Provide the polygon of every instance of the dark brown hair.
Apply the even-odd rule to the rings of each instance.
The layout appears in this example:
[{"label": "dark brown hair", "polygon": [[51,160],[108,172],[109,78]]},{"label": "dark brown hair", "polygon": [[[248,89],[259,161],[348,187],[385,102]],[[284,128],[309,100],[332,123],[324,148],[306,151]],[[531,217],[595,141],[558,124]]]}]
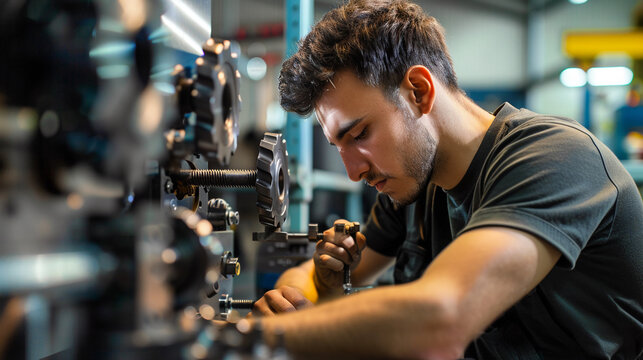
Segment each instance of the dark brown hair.
[{"label": "dark brown hair", "polygon": [[396,104],[399,86],[408,68],[414,65],[425,65],[439,81],[452,91],[459,91],[452,63],[445,42],[443,29],[436,19],[424,13],[421,7],[405,0],[354,0],[329,12],[322,19],[300,43],[298,51],[284,62],[279,79],[280,103],[284,109],[303,115],[310,114],[329,82],[337,71],[347,69],[353,72],[366,85],[381,88],[386,96]]}]

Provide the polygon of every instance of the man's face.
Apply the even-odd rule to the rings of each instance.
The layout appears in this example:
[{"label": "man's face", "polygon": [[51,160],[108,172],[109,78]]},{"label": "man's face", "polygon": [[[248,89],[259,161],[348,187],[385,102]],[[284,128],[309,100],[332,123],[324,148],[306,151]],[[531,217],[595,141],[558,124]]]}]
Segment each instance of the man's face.
[{"label": "man's face", "polygon": [[433,167],[433,162],[436,150],[436,142],[429,132],[403,103],[402,110],[386,98],[381,90],[365,85],[354,75],[346,70],[336,74],[331,85],[326,90],[316,105],[316,115],[329,142],[337,147],[350,179],[354,181],[364,180],[381,192],[385,193],[395,202],[401,205],[406,205],[416,200],[419,193],[428,183]]}]

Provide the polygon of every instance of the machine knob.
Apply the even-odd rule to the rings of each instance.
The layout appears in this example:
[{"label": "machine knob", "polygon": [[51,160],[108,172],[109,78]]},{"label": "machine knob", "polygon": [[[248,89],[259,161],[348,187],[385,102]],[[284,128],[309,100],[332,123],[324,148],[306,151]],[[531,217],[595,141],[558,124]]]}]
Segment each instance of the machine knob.
[{"label": "machine knob", "polygon": [[232,257],[231,252],[227,251],[222,255],[221,266],[221,273],[224,277],[228,278],[228,275],[232,276],[232,277],[240,275],[240,264],[238,258]]}]

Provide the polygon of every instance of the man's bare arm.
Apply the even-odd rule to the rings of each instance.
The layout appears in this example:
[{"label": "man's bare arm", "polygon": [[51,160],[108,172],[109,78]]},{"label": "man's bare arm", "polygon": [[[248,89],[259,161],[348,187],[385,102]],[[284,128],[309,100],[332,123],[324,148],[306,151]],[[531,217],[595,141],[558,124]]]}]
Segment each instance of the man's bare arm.
[{"label": "man's bare arm", "polygon": [[280,276],[275,285],[275,288],[279,288],[284,286],[288,286],[296,288],[311,302],[316,303],[319,298],[319,293],[313,281],[314,269],[314,264],[312,259],[310,259],[296,267],[293,267],[287,270]]},{"label": "man's bare arm", "polygon": [[437,257],[419,280],[405,285],[376,289],[347,297],[306,310],[265,319],[263,323],[267,341],[272,341],[271,335],[277,328],[284,332],[287,347],[297,355],[371,357],[451,359],[461,357],[466,346],[474,339],[494,320],[536,286],[552,268],[560,256],[559,250],[531,235],[517,230],[497,227],[489,227],[469,231],[458,238]]}]

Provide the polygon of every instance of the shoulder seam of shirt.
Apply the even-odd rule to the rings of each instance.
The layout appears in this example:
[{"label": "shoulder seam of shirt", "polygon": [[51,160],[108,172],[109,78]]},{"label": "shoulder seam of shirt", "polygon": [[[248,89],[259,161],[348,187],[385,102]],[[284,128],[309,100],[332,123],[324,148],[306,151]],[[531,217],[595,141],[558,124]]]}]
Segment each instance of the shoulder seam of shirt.
[{"label": "shoulder seam of shirt", "polygon": [[[618,186],[614,181],[609,171],[608,171],[603,153],[599,148],[591,132],[576,122],[577,126],[574,126],[574,123],[568,123],[573,120],[568,118],[550,115],[545,115],[534,113],[535,117],[524,121],[524,122],[502,136],[506,136],[515,131],[533,124],[534,120],[537,125],[539,120],[547,119],[551,123],[569,128],[578,132],[586,136],[592,144],[594,148],[601,160],[605,175],[616,191],[616,196],[614,202],[614,208],[618,205],[620,194],[620,190]],[[607,239],[610,239],[612,235],[614,227],[614,223],[612,222]]]}]

